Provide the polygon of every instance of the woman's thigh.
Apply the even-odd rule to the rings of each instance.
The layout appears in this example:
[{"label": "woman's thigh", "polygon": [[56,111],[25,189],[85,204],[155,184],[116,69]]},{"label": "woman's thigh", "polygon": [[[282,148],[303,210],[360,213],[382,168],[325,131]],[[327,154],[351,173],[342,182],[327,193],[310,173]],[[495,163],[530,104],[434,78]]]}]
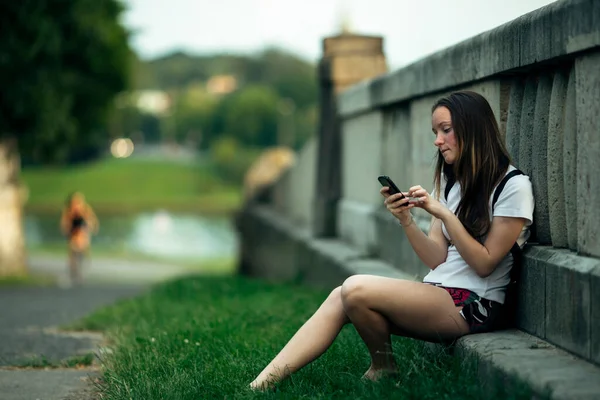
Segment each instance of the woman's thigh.
[{"label": "woman's thigh", "polygon": [[366,307],[383,315],[392,325],[392,333],[433,341],[452,339],[469,333],[468,325],[459,312],[448,292],[441,288],[418,282],[368,275],[356,275],[347,279],[342,286],[342,300],[345,308],[357,306]]}]

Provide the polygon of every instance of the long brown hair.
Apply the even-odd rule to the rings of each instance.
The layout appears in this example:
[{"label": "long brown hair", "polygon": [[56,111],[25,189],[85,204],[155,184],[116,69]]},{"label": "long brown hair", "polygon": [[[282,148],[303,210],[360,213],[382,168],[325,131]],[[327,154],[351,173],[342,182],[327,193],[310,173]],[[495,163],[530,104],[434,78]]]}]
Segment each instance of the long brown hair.
[{"label": "long brown hair", "polygon": [[510,156],[502,139],[495,116],[487,100],[479,94],[471,91],[458,91],[438,100],[432,108],[432,113],[439,107],[445,107],[450,111],[454,133],[457,140],[458,154],[453,164],[447,164],[440,151],[438,152],[434,180],[436,191],[439,197],[441,185],[441,175],[443,174],[447,185],[458,181],[461,188],[461,199],[455,214],[474,238],[479,239],[488,233],[491,225],[489,201],[492,191],[505,174],[511,162]]}]

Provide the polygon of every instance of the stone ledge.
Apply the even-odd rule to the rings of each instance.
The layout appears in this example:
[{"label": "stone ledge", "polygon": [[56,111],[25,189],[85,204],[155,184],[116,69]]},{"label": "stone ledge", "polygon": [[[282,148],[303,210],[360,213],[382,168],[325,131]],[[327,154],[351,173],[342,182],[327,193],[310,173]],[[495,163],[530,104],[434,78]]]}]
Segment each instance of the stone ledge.
[{"label": "stone ledge", "polygon": [[597,360],[599,356],[591,350],[597,349],[600,343],[592,316],[599,311],[600,304],[592,289],[595,271],[600,271],[600,260],[582,256],[568,250],[536,245],[530,247],[525,251],[520,291],[520,314],[518,320],[518,327],[538,337],[545,339],[587,360]]},{"label": "stone ledge", "polygon": [[408,66],[349,88],[339,95],[339,111],[343,118],[389,104],[405,101],[413,98],[463,85],[515,69],[522,68],[567,55],[600,47],[600,2],[593,0],[564,0],[553,3],[531,12],[505,24],[429,56]]},{"label": "stone ledge", "polygon": [[483,378],[499,374],[504,378],[515,378],[529,385],[536,393],[542,397],[546,395],[552,399],[563,400],[591,400],[600,398],[600,368],[568,353],[538,338],[517,330],[508,330],[482,334],[468,335],[458,340],[455,349],[455,354],[463,356],[467,354],[474,355],[479,359],[479,375]]}]

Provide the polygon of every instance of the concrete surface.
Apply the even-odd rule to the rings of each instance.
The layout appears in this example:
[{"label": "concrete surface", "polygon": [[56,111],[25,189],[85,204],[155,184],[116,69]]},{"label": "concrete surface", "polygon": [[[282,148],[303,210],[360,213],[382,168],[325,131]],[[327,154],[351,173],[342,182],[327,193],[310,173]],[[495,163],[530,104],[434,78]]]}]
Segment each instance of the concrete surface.
[{"label": "concrete surface", "polygon": [[[98,366],[94,365],[81,369],[46,369],[16,368],[29,360],[44,358],[53,363],[75,356],[97,352],[102,343],[102,335],[90,332],[64,332],[58,327],[76,321],[101,307],[142,293],[152,283],[190,273],[185,268],[146,262],[135,262],[111,259],[96,259],[84,269],[85,285],[77,287],[58,286],[38,287],[0,287],[0,385],[0,399],[5,400],[57,400],[62,399],[71,400],[96,399],[93,381],[99,377]],[[59,282],[65,284],[67,275],[64,257],[35,257],[30,259],[30,269],[33,274],[42,274],[56,277]]]},{"label": "concrete surface", "polygon": [[98,372],[93,370],[80,370],[59,369],[55,370],[0,370],[0,395],[3,400],[91,400],[99,398],[94,391],[93,381],[99,376]]}]

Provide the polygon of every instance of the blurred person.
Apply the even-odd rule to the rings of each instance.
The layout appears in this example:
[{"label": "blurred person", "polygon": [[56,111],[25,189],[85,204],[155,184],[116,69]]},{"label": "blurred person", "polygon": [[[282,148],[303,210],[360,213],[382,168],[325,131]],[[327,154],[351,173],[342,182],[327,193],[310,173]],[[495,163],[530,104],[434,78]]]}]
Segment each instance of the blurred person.
[{"label": "blurred person", "polygon": [[99,225],[98,220],[91,206],[86,202],[83,193],[75,192],[68,196],[65,207],[63,210],[60,222],[61,231],[68,238],[69,265],[69,269],[71,284],[82,284],[82,267],[83,259],[88,253],[91,242],[91,233],[98,233]]}]

